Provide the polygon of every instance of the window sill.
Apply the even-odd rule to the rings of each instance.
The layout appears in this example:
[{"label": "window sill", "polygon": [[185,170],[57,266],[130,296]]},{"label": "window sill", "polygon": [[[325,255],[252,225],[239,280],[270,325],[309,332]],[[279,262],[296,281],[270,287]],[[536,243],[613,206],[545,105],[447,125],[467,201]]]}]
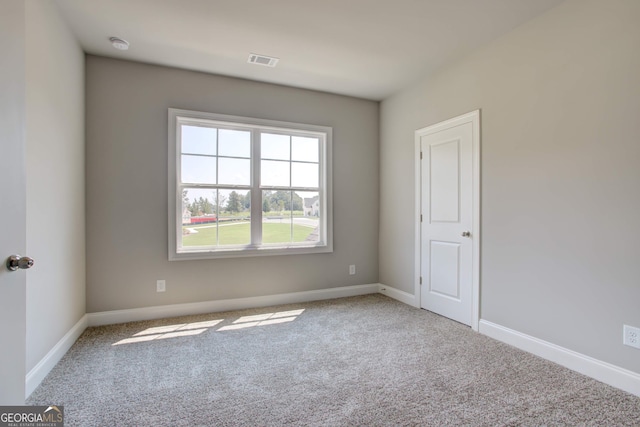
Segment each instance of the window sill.
[{"label": "window sill", "polygon": [[267,256],[275,256],[296,255],[309,254],[330,253],[334,251],[331,245],[317,245],[313,246],[265,246],[257,248],[253,247],[245,247],[234,249],[222,249],[185,251],[169,254],[169,261],[201,260],[208,259],[238,258]]}]

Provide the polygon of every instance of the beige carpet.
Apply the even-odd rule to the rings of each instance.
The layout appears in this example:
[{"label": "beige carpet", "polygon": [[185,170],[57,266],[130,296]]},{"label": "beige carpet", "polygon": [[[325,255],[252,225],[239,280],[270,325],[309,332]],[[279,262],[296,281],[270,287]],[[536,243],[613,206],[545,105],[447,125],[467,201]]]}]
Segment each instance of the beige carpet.
[{"label": "beige carpet", "polygon": [[64,405],[66,426],[498,426],[640,426],[640,399],[476,333],[462,325],[423,310],[418,310],[378,294],[327,301],[89,328],[32,395],[27,404]]}]

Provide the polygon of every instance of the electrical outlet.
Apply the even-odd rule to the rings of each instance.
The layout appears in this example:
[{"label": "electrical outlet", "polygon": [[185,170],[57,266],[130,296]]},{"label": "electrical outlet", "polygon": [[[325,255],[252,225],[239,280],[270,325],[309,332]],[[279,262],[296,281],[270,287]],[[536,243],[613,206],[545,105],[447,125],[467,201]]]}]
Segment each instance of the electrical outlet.
[{"label": "electrical outlet", "polygon": [[355,275],[356,273],[356,266],[354,265],[350,265],[349,268],[349,274],[351,275]]},{"label": "electrical outlet", "polygon": [[166,290],[166,281],[164,280],[157,280],[157,284],[156,288],[157,292],[165,292]]},{"label": "electrical outlet", "polygon": [[632,327],[633,326],[623,325],[623,344],[629,346],[640,349],[640,328]]}]

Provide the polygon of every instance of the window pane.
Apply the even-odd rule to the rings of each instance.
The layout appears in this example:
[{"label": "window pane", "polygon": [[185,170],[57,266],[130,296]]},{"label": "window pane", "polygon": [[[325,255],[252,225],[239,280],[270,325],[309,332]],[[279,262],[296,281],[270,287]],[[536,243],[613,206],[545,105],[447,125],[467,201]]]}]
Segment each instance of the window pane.
[{"label": "window pane", "polygon": [[319,162],[319,142],[318,138],[298,137],[292,137],[292,160],[296,161],[300,161]]},{"label": "window pane", "polygon": [[182,155],[181,164],[181,182],[186,183],[209,184],[216,184],[216,157],[202,156]]},{"label": "window pane", "polygon": [[290,186],[290,163],[285,161],[271,161],[263,160],[261,163],[261,184],[264,186]]},{"label": "window pane", "polygon": [[217,190],[191,189],[184,189],[182,192],[182,247],[187,249],[199,246],[213,246],[217,244],[217,221],[216,208]]},{"label": "window pane", "polygon": [[251,150],[250,148],[251,132],[247,131],[232,130],[226,129],[219,129],[219,139],[218,150],[220,156],[240,157],[249,158]]},{"label": "window pane", "polygon": [[181,134],[182,152],[185,153],[197,154],[216,155],[216,147],[217,129],[205,127],[181,125]]},{"label": "window pane", "polygon": [[234,185],[250,185],[250,159],[240,159],[220,157],[218,163],[219,173],[218,180],[219,184]]},{"label": "window pane", "polygon": [[251,240],[250,213],[250,191],[226,190],[221,189],[219,192],[219,221],[218,225],[219,245],[245,245],[250,244]]},{"label": "window pane", "polygon": [[269,159],[290,160],[291,156],[290,137],[286,135],[282,135],[263,133],[261,135],[261,157],[264,159]]},{"label": "window pane", "polygon": [[297,187],[308,187],[315,188],[319,187],[319,165],[312,163],[298,163],[292,162],[292,186]]},{"label": "window pane", "polygon": [[319,231],[321,211],[319,192],[295,192],[293,196],[294,202],[294,207],[296,198],[300,200],[303,207],[303,211],[301,215],[298,211],[294,211],[293,219],[294,227],[294,241],[299,242],[303,241],[312,242],[320,242]]},{"label": "window pane", "polygon": [[263,190],[262,207],[263,212],[262,227],[262,243],[290,243],[292,239],[291,191],[271,191]]}]

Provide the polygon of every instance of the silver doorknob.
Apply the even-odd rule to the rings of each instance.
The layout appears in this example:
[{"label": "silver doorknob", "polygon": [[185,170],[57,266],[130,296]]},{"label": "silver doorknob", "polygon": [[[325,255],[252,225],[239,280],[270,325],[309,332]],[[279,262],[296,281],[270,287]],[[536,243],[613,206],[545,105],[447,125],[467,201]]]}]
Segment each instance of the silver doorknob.
[{"label": "silver doorknob", "polygon": [[471,232],[469,231],[463,231],[461,235],[463,236],[461,237],[471,237]]},{"label": "silver doorknob", "polygon": [[29,257],[22,257],[19,255],[12,255],[6,260],[6,265],[7,269],[11,271],[15,271],[19,269],[27,269],[31,268],[34,264],[34,260]]}]

